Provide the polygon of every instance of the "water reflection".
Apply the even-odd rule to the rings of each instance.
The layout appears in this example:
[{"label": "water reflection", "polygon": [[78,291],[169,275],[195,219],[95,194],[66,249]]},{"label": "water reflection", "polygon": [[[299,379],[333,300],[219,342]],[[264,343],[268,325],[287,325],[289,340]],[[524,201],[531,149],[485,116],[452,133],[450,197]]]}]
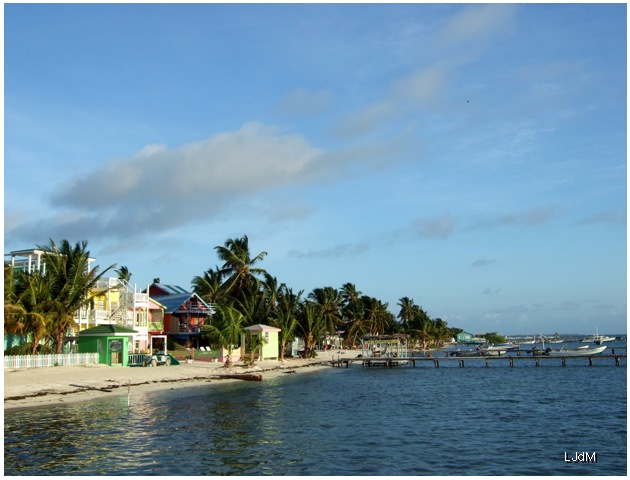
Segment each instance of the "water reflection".
[{"label": "water reflection", "polygon": [[[554,451],[600,450],[605,461],[589,469],[590,474],[625,474],[626,442],[626,368],[551,368],[488,369],[482,368],[399,369],[386,371],[333,369],[304,376],[283,377],[270,381],[176,389],[133,397],[129,407],[126,395],[91,402],[5,414],[5,474],[72,475],[370,475],[537,474],[575,474],[578,470],[568,470]],[[567,410],[589,412],[565,422]],[[536,454],[523,458],[517,455],[523,445]],[[587,444],[584,436],[576,436],[575,431],[588,432]],[[554,435],[542,435],[538,427]]]}]

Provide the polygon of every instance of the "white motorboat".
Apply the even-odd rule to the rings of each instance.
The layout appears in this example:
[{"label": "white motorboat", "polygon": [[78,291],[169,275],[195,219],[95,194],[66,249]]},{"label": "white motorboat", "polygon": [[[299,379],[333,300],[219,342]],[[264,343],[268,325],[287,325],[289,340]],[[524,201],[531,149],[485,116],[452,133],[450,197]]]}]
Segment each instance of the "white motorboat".
[{"label": "white motorboat", "polygon": [[614,337],[604,336],[600,336],[600,337],[596,339],[594,343],[598,345],[600,345],[605,342],[610,342],[615,341],[615,338]]},{"label": "white motorboat", "polygon": [[596,334],[593,336],[584,338],[582,341],[584,343],[594,343],[598,345],[600,345],[605,342],[611,342],[615,340],[615,338],[614,337],[604,336],[600,336],[597,329],[596,330]]},{"label": "white motorboat", "polygon": [[590,356],[600,354],[607,348],[606,346],[594,347],[584,346],[580,346],[582,347],[567,349],[569,348],[563,348],[558,350],[554,350],[550,348],[542,349],[535,349],[531,352],[533,355],[546,356],[568,357],[571,356]]},{"label": "white motorboat", "polygon": [[501,344],[493,344],[489,346],[485,347],[481,347],[481,351],[483,355],[496,356],[502,355],[508,352],[517,351],[519,350],[519,346],[511,343],[505,343]]}]

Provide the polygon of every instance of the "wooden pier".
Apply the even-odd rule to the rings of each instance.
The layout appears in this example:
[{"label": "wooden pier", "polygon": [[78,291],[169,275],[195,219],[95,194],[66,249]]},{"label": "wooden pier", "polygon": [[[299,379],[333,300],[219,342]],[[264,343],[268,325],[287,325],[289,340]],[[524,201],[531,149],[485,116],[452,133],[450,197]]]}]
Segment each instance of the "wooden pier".
[{"label": "wooden pier", "polygon": [[541,361],[547,362],[552,361],[559,361],[563,367],[566,367],[567,360],[584,359],[588,359],[590,366],[593,366],[595,359],[614,359],[614,365],[621,366],[621,359],[628,356],[625,354],[596,354],[598,355],[580,356],[543,355],[539,356],[513,356],[503,355],[499,356],[441,357],[366,357],[339,358],[331,361],[331,366],[340,368],[345,366],[347,369],[351,363],[359,363],[365,368],[377,367],[390,368],[405,365],[410,366],[415,368],[416,363],[428,362],[432,362],[435,368],[439,368],[441,362],[457,362],[462,369],[466,363],[471,364],[477,364],[480,362],[485,362],[485,367],[489,367],[491,362],[509,362],[509,366],[513,369],[515,362],[534,361],[536,368],[540,366]]}]

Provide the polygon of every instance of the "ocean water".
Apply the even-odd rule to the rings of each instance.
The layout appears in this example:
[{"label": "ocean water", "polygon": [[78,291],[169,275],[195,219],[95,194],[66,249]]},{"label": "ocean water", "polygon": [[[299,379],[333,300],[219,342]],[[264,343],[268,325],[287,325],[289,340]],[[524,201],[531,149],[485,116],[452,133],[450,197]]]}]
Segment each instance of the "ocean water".
[{"label": "ocean water", "polygon": [[394,475],[627,475],[627,360],[614,367],[614,360],[601,358],[591,367],[586,359],[568,361],[566,368],[554,361],[541,362],[539,369],[532,362],[494,363],[488,368],[467,359],[465,368],[459,368],[457,362],[444,362],[436,369],[430,361],[414,368],[332,368],[303,375],[289,375],[263,381],[193,387],[175,386],[170,390],[143,395],[133,393],[128,407],[126,394],[87,403],[4,412],[4,475],[351,475],[355,476]]}]

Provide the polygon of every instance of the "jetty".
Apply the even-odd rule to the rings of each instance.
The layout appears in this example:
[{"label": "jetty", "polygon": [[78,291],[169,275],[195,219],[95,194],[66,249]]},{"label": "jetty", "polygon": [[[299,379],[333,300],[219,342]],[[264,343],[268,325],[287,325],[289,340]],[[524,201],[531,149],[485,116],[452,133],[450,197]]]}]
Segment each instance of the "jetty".
[{"label": "jetty", "polygon": [[[627,347],[617,347],[617,353],[613,347],[610,354],[597,353],[582,355],[562,355],[561,351],[556,352],[552,355],[545,354],[534,350],[511,350],[503,354],[487,355],[482,354],[466,356],[451,356],[448,351],[436,351],[421,355],[419,351],[411,353],[407,349],[406,337],[402,335],[367,335],[361,338],[361,353],[353,357],[340,357],[347,352],[339,352],[338,356],[330,361],[331,366],[340,368],[347,367],[356,363],[365,368],[379,367],[390,368],[401,366],[415,367],[424,364],[433,364],[434,368],[439,368],[441,363],[456,362],[462,368],[467,364],[472,365],[490,367],[491,363],[507,363],[512,369],[517,362],[533,362],[537,368],[542,363],[559,362],[564,367],[571,361],[578,359],[588,359],[589,365],[593,366],[595,362],[612,360],[609,365],[621,366],[621,360],[627,358],[627,353],[618,353],[619,349],[627,352]],[[438,356],[439,352],[445,356]]]},{"label": "jetty", "polygon": [[456,362],[462,368],[467,364],[477,365],[481,364],[488,368],[491,363],[508,363],[513,368],[516,362],[534,362],[536,367],[540,366],[541,362],[548,362],[559,361],[564,368],[568,361],[581,360],[588,359],[589,365],[593,367],[595,359],[599,360],[610,359],[614,360],[614,365],[621,366],[621,359],[626,359],[627,354],[598,354],[587,356],[547,356],[543,355],[539,356],[486,356],[464,357],[434,357],[430,356],[424,357],[392,357],[382,358],[365,357],[349,357],[330,360],[333,367],[348,367],[352,364],[356,363],[361,364],[363,368],[379,367],[390,368],[400,366],[410,366],[415,368],[417,364],[432,363],[435,368],[439,368],[441,363]]}]

